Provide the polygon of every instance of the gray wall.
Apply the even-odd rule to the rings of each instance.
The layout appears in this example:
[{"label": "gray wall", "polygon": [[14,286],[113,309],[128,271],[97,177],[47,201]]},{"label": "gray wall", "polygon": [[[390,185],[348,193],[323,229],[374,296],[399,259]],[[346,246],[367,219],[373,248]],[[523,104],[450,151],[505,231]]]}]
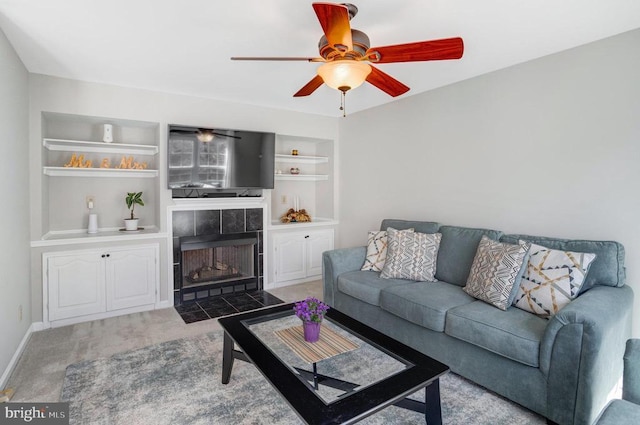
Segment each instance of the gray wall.
[{"label": "gray wall", "polygon": [[351,115],[340,123],[340,246],[365,245],[367,230],[376,229],[384,217],[433,220],[448,224],[494,228],[509,232],[572,238],[618,240],[626,246],[628,284],[635,290],[634,336],[640,336],[640,189],[640,29],[608,39],[492,73],[376,108]]},{"label": "gray wall", "polygon": [[[29,277],[29,243],[28,150],[28,73],[2,31],[0,30],[0,183],[0,198],[4,204],[0,211],[0,361],[0,377],[4,373],[25,334],[31,324]],[[19,319],[19,308],[22,308],[22,320]],[[0,389],[5,384],[0,378]]]}]

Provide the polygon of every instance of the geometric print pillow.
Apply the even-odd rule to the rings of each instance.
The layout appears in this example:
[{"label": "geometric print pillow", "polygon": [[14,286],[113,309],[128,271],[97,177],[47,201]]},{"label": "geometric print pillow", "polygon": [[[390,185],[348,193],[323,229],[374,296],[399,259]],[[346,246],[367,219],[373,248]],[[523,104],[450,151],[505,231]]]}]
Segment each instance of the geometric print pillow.
[{"label": "geometric print pillow", "polygon": [[506,310],[509,306],[509,298],[514,286],[517,277],[521,269],[530,244],[520,240],[518,245],[502,243],[483,236],[478,246],[464,291],[475,298],[488,303],[502,310]]},{"label": "geometric print pillow", "polygon": [[442,235],[440,233],[430,234],[415,232],[398,231],[391,228],[387,228],[388,246],[387,257],[380,277],[386,279],[394,278],[401,279],[406,279],[416,281],[435,281],[435,277],[437,256]]},{"label": "geometric print pillow", "polygon": [[529,253],[529,259],[515,299],[513,305],[521,309],[546,318],[553,316],[561,309],[576,298],[585,280],[590,265],[596,258],[596,254],[555,250],[532,244]]},{"label": "geometric print pillow", "polygon": [[[387,255],[387,231],[369,231],[368,233],[367,250],[365,260],[361,270],[366,271],[370,271],[381,272],[385,263]],[[413,229],[406,229],[405,232],[413,232]]]}]

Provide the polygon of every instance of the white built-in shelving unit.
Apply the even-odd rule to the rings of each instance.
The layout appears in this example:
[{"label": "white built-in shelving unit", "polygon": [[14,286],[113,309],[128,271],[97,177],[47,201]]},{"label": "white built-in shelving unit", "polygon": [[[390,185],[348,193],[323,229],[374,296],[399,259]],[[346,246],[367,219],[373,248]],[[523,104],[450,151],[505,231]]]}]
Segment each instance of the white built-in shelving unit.
[{"label": "white built-in shelving unit", "polygon": [[[86,229],[89,213],[97,213],[100,231],[94,236],[97,240],[105,234],[109,234],[121,227],[127,212],[124,200],[127,193],[142,191],[145,207],[136,208],[136,216],[141,218],[141,227],[157,230],[160,222],[159,199],[159,123],[133,120],[47,112],[42,112],[42,154],[41,159],[42,179],[42,239],[50,243],[62,234],[68,244],[69,234],[78,233],[78,239],[86,240]],[[102,141],[105,123],[113,127],[113,141],[108,143]],[[82,157],[82,166],[70,166],[70,160],[75,155],[77,161]],[[95,198],[94,209],[88,210],[87,198]],[[133,168],[135,162],[138,166]]]}]

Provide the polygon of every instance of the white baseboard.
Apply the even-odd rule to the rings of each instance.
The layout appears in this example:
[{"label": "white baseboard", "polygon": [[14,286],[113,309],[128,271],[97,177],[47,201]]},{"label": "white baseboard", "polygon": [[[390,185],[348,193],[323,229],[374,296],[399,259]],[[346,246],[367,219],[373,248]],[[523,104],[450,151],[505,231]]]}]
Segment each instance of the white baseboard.
[{"label": "white baseboard", "polygon": [[9,363],[5,370],[0,378],[0,389],[5,388],[11,374],[15,368],[33,332],[42,329],[42,322],[37,322],[31,324],[21,341]]}]

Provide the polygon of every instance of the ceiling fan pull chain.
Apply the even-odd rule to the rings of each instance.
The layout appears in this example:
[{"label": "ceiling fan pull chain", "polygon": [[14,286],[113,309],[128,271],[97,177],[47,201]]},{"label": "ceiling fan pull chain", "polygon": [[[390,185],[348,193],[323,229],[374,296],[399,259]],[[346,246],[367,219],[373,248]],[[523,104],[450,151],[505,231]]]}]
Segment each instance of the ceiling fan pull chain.
[{"label": "ceiling fan pull chain", "polygon": [[339,109],[343,112],[343,117],[346,117],[345,100],[346,102],[346,91],[341,91],[341,105]]}]

